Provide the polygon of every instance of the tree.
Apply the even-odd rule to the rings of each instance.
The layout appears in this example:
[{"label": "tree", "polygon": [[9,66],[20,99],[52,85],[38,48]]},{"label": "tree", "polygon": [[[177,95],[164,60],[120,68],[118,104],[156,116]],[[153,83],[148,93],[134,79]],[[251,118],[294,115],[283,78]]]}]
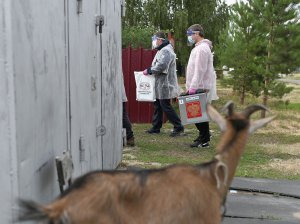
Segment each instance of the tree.
[{"label": "tree", "polygon": [[125,16],[126,17],[122,18],[122,26],[123,28],[132,27],[142,26],[143,27],[149,25],[147,21],[148,21],[145,17],[144,6],[144,2],[140,0],[126,0],[125,5],[126,10],[125,12]]},{"label": "tree", "polygon": [[152,26],[158,30],[164,30],[169,29],[171,28],[170,13],[173,13],[169,11],[169,1],[163,0],[147,0],[149,1],[145,1],[145,7],[144,5],[145,12],[149,21]]},{"label": "tree", "polygon": [[247,92],[257,95],[257,92],[254,91],[257,84],[254,80],[257,80],[256,75],[253,71],[254,61],[253,62],[254,55],[252,50],[252,46],[253,40],[256,36],[255,32],[252,28],[252,23],[253,19],[249,13],[249,7],[245,3],[241,2],[242,3],[233,5],[230,15],[231,17],[230,23],[228,23],[228,30],[221,35],[220,39],[221,39],[220,43],[216,52],[219,56],[222,62],[231,68],[234,68],[234,70],[230,72],[231,77],[226,79],[222,80],[223,84],[227,85],[232,86],[233,90],[240,96],[240,103],[244,104],[245,97]]},{"label": "tree", "polygon": [[127,27],[122,30],[122,48],[127,48],[130,44],[132,48],[137,48],[141,47],[146,48],[151,48],[151,37],[155,31],[156,30],[152,27],[146,28],[134,26],[132,27]]},{"label": "tree", "polygon": [[174,15],[173,23],[174,31],[174,35],[176,39],[175,49],[178,59],[177,64],[178,70],[180,74],[184,74],[184,69],[189,57],[190,49],[191,48],[187,47],[186,30],[188,26],[188,14],[187,10],[183,9],[178,9]]},{"label": "tree", "polygon": [[[300,64],[299,55],[300,44],[299,39],[299,24],[297,19],[296,4],[299,4],[299,0],[295,1],[289,0],[250,0],[249,3],[238,3],[233,6],[233,13],[230,20],[229,29],[230,33],[226,32],[223,36],[224,43],[222,47],[224,52],[219,51],[222,62],[234,68],[233,76],[229,83],[241,96],[241,102],[243,102],[244,92],[248,92],[256,96],[263,95],[263,104],[266,105],[269,97],[276,97],[281,98],[284,94],[288,93],[293,89],[277,81],[278,73],[290,73]],[[262,118],[266,114],[262,112]]]},{"label": "tree", "polygon": [[[300,31],[299,20],[297,12],[297,6],[300,2],[299,0],[250,0],[249,4],[253,17],[256,18],[253,25],[254,27],[260,35],[257,36],[256,47],[256,54],[259,56],[257,62],[257,70],[262,78],[263,82],[262,88],[263,104],[267,105],[269,97],[273,96],[276,97],[281,97],[285,94],[290,92],[292,89],[283,84],[276,81],[279,73],[290,73],[300,64],[299,53],[300,48],[299,33]],[[265,118],[265,110],[261,115]],[[290,37],[299,37],[294,39]]]},{"label": "tree", "polygon": [[[199,23],[203,25],[206,32],[206,37],[212,41],[214,45],[218,42],[219,33],[226,27],[226,21],[228,18],[228,14],[227,5],[221,0],[202,0],[200,4],[198,0],[126,0],[126,15],[123,19],[123,38],[128,38],[123,43],[130,41],[128,33],[133,31],[131,28],[135,27],[135,32],[142,31],[144,29],[152,29],[156,31],[160,30],[173,32],[175,36],[175,49],[178,59],[178,64],[184,67],[187,63],[190,49],[187,45],[186,29],[192,24]],[[135,44],[136,38],[131,42]],[[142,36],[142,34],[138,34],[137,36]],[[149,44],[150,42],[150,35],[149,37]]]}]

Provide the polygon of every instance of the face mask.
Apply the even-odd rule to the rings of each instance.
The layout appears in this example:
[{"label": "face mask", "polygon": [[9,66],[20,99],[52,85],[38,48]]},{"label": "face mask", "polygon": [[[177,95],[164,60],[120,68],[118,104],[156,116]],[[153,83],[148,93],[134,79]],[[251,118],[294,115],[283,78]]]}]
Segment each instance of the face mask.
[{"label": "face mask", "polygon": [[189,44],[193,45],[194,43],[195,45],[195,40],[192,39],[192,36],[188,36],[188,40]]},{"label": "face mask", "polygon": [[152,43],[152,49],[155,49],[157,46],[157,40],[153,40]]}]

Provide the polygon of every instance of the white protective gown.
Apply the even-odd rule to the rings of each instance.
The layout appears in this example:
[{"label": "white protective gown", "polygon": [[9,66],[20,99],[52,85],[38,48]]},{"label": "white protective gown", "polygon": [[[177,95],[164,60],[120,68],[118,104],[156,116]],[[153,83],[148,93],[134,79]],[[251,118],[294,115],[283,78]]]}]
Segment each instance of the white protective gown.
[{"label": "white protective gown", "polygon": [[156,98],[159,99],[170,99],[175,98],[179,96],[179,89],[176,71],[176,55],[173,48],[171,44],[168,44],[168,45],[164,47],[156,53],[151,66],[151,70],[152,72],[155,76],[155,84]]},{"label": "white protective gown", "polygon": [[213,100],[217,100],[218,98],[216,90],[216,74],[213,65],[213,55],[211,51],[212,47],[212,42],[204,38],[203,40],[196,44],[192,50],[189,59],[186,74],[186,88],[187,90],[191,88],[196,89],[204,89],[209,90],[207,97],[207,102],[211,102]]}]

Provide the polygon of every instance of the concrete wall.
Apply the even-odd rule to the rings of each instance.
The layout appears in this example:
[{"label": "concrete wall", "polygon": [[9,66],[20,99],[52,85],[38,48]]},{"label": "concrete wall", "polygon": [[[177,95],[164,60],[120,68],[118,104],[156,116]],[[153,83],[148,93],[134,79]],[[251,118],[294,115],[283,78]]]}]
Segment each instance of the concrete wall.
[{"label": "concrete wall", "polygon": [[[0,0],[0,148],[2,153],[0,175],[3,184],[0,191],[0,198],[6,202],[0,209],[0,223],[8,223],[12,221],[15,206],[15,200],[19,197],[32,199],[44,204],[54,199],[59,193],[55,163],[55,158],[67,150],[71,151],[74,168],[73,178],[94,169],[114,169],[121,160],[122,140],[121,65],[121,0],[94,0],[82,1],[81,13],[78,13],[78,2],[74,0]],[[105,18],[101,34],[95,25],[96,15],[101,15]]]}]

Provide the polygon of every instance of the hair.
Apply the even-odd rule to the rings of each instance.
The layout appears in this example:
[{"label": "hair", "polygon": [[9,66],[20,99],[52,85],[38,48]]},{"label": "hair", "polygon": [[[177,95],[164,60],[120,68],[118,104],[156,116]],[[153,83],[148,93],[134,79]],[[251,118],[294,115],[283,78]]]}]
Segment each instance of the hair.
[{"label": "hair", "polygon": [[163,31],[159,31],[154,35],[157,37],[162,39],[166,39],[166,35]]},{"label": "hair", "polygon": [[47,205],[41,205],[31,201],[19,199],[20,210],[18,221],[42,221],[38,223],[59,224],[72,224],[103,223],[107,224],[124,223],[162,223],[166,224],[201,223],[220,224],[226,210],[225,205],[226,197],[249,136],[254,131],[264,126],[275,118],[275,116],[253,121],[250,121],[250,116],[255,112],[261,110],[269,111],[264,105],[250,105],[241,112],[234,112],[234,104],[230,100],[223,109],[227,115],[223,116],[209,104],[207,104],[207,112],[212,121],[216,122],[222,133],[220,141],[216,148],[217,153],[211,161],[196,165],[174,165],[158,169],[142,170],[144,169],[94,171],[79,177],[61,197]]},{"label": "hair", "polygon": [[195,24],[191,26],[187,29],[194,31],[198,31],[200,36],[203,37],[204,37],[204,31],[203,27],[199,24]]}]

